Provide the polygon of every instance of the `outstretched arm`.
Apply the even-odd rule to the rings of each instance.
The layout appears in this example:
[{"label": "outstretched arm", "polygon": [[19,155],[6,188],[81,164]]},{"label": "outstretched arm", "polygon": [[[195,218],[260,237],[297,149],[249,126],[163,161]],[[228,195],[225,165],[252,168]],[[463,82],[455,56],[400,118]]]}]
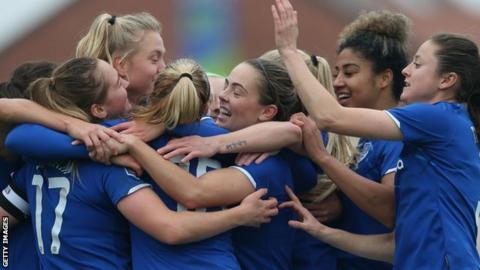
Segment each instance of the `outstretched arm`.
[{"label": "outstretched arm", "polygon": [[181,162],[186,162],[194,158],[201,157],[210,157],[218,153],[226,154],[227,153],[252,152],[267,152],[277,150],[284,147],[293,146],[301,143],[301,129],[295,125],[289,122],[275,122],[271,121],[257,124],[237,131],[221,135],[210,137],[204,137],[194,136],[177,139],[170,142],[164,147],[159,149],[159,153],[165,155],[164,157],[168,159],[181,154],[186,155]]},{"label": "outstretched arm", "polygon": [[286,186],[286,190],[292,200],[281,204],[279,208],[291,207],[296,211],[299,216],[299,220],[293,220],[289,221],[289,225],[295,228],[304,230],[305,231],[314,237],[330,245],[353,254],[370,259],[391,262],[393,261],[393,255],[395,246],[394,233],[375,235],[363,235],[353,234],[342,230],[331,228],[320,223],[308,210],[304,208],[299,200],[292,191]]},{"label": "outstretched arm", "polygon": [[[229,168],[214,170],[204,174],[197,178],[188,172],[157,154],[152,148],[136,137],[131,135],[125,135],[124,140],[130,153],[141,165],[149,174],[154,181],[169,195],[189,209],[198,208],[229,205],[238,203],[249,194],[255,191],[254,187],[246,176],[238,170],[233,168]],[[203,162],[200,158],[199,162]]]},{"label": "outstretched arm", "polygon": [[174,212],[168,209],[156,194],[151,189],[143,188],[124,198],[117,205],[118,209],[128,220],[144,231],[148,233],[160,241],[170,244],[179,244],[202,240],[231,229],[238,226],[245,225],[256,225],[269,222],[278,212],[276,199],[263,200],[259,199],[267,193],[266,189],[259,190],[245,198],[239,206],[222,211],[201,213],[192,211]]},{"label": "outstretched arm", "polygon": [[303,103],[307,109],[310,115],[315,121],[319,129],[341,134],[349,135],[357,137],[402,140],[402,135],[399,129],[391,118],[385,112],[376,110],[357,108],[350,108],[342,107],[311,73],[308,69],[304,61],[297,51],[298,26],[297,19],[297,13],[293,8],[288,0],[276,0],[276,5],[272,6],[272,11],[275,28],[275,38],[278,49],[286,66],[291,79]]},{"label": "outstretched arm", "polygon": [[32,101],[24,99],[12,99],[0,98],[0,118],[4,121],[18,123],[37,123],[64,133],[67,133],[74,138],[83,141],[88,148],[98,147],[102,141],[106,141],[110,138],[120,139],[119,135],[114,131],[100,125],[96,125],[49,110]]}]

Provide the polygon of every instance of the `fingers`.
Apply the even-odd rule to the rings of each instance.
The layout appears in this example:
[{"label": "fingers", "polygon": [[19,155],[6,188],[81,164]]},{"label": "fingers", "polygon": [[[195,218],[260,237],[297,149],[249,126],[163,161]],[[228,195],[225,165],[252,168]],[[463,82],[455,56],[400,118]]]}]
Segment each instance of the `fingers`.
[{"label": "fingers", "polygon": [[255,161],[255,164],[259,164],[261,163],[269,157],[271,155],[268,153],[264,153],[258,157]]},{"label": "fingers", "polygon": [[251,198],[255,199],[259,199],[267,194],[268,190],[269,189],[263,188],[260,189],[249,195]]},{"label": "fingers", "polygon": [[292,201],[297,202],[300,204],[301,204],[299,199],[294,193],[288,186],[285,186],[285,189],[289,197]]}]

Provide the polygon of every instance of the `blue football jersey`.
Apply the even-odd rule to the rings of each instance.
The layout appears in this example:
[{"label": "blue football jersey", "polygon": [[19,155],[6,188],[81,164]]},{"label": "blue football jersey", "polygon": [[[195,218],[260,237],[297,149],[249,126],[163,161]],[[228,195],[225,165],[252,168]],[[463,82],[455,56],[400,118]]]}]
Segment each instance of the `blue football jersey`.
[{"label": "blue football jersey", "polygon": [[[117,203],[123,198],[136,191],[149,185],[141,181],[130,173],[127,169],[115,166],[108,166],[88,161],[81,161],[74,163],[39,165],[30,163],[14,174],[14,187],[7,187],[2,194],[6,200],[31,214],[35,237],[35,244],[39,256],[42,269],[131,269],[131,263],[129,233],[129,227],[127,222],[116,208]],[[21,198],[16,190],[25,190],[29,204]]]},{"label": "blue football jersey", "polygon": [[[132,250],[133,268],[145,270],[150,269],[175,269],[196,270],[203,269],[207,270],[222,269],[240,269],[238,262],[233,251],[230,232],[226,232],[204,240],[189,244],[175,245],[171,245],[160,242],[153,238],[136,227],[132,225],[131,235],[132,241]],[[205,173],[212,170],[221,168],[229,160],[223,160],[219,155],[208,159],[206,158],[194,159],[184,164],[180,162],[181,157],[177,155],[172,161],[195,176],[200,176]],[[161,198],[168,208],[174,211],[200,211],[200,212],[221,210],[221,207],[215,207],[204,209],[187,209],[159,188],[150,177],[146,174],[145,181],[152,183],[153,189]],[[170,138],[169,135],[164,135],[152,142],[151,145],[156,149],[165,145]]]},{"label": "blue football jersey", "polygon": [[[357,147],[359,154],[357,163],[353,166],[356,173],[370,180],[380,183],[383,177],[390,173],[396,172],[397,164],[403,144],[397,141],[360,139]],[[343,211],[339,223],[339,228],[357,234],[381,234],[393,231],[370,216],[358,207],[344,194],[340,192],[340,196],[343,207]],[[383,270],[392,269],[392,265],[387,263],[362,258],[346,252],[339,251],[338,269],[361,270],[361,269],[370,270]]]},{"label": "blue football jersey", "polygon": [[478,143],[473,125],[464,106],[456,103],[441,102],[434,104],[419,104],[393,109],[387,111],[403,134],[404,147],[398,162],[396,180],[396,244],[394,269],[480,269],[480,262],[476,246],[477,229],[475,214],[479,207],[480,195],[480,161]]},{"label": "blue football jersey", "polygon": [[[272,218],[270,223],[261,225],[259,228],[245,227],[241,227],[234,229],[233,240],[236,255],[243,269],[293,269],[293,253],[295,230],[288,226],[288,220],[294,219],[295,216],[292,209],[281,209],[278,215]],[[296,185],[311,188],[315,184],[316,178],[315,168],[307,164],[303,166],[292,166],[288,163],[293,159],[283,156],[287,153],[281,153],[278,155],[271,156],[260,164],[253,164],[246,166],[233,166],[244,173],[256,189],[264,188],[268,188],[268,193],[265,197],[274,197],[281,203],[289,200],[285,190],[286,185],[292,188],[295,186],[295,181],[304,181],[311,184],[299,183]],[[303,167],[302,175],[294,180],[292,169],[294,167],[299,168]],[[306,158],[303,162],[309,162]]]},{"label": "blue football jersey", "polygon": [[[35,243],[32,225],[30,219],[25,219],[12,230],[9,231],[8,245],[2,245],[7,248],[8,246],[7,255],[0,267],[3,269],[40,269],[39,262],[34,243]],[[17,163],[13,163],[0,158],[0,189],[2,190],[7,187],[10,182],[11,176],[13,172],[21,167],[21,164]]]}]

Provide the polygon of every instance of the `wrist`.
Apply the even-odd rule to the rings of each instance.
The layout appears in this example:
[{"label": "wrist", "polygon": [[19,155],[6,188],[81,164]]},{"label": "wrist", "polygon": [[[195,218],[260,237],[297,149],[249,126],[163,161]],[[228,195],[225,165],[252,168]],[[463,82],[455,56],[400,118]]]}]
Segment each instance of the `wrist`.
[{"label": "wrist", "polygon": [[321,167],[329,163],[332,159],[333,158],[328,152],[324,151],[317,151],[314,156],[315,157],[311,157],[315,162],[317,164]]}]

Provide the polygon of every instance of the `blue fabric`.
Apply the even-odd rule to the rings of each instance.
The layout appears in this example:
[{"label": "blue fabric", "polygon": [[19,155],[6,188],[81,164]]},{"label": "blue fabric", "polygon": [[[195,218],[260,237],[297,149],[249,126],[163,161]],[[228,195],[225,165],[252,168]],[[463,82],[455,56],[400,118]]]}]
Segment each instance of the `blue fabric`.
[{"label": "blue fabric", "polygon": [[387,111],[400,129],[404,139],[404,147],[400,157],[396,179],[396,244],[394,269],[480,269],[480,261],[476,248],[477,227],[474,213],[479,206],[480,194],[480,161],[478,143],[472,123],[464,106],[456,103],[441,102],[434,104],[417,104]]},{"label": "blue fabric", "polygon": [[[120,200],[138,189],[148,186],[132,175],[127,169],[115,166],[107,166],[89,161],[77,162],[78,168],[78,175],[73,179],[71,167],[55,164],[38,166],[31,163],[26,165],[14,175],[15,184],[27,193],[32,221],[35,230],[36,238],[35,244],[38,252],[42,269],[130,269],[131,261],[128,223],[117,210],[116,205]],[[52,235],[57,230],[59,240],[55,241]],[[60,209],[63,204],[65,207],[63,213]]]},{"label": "blue fabric", "polygon": [[[403,145],[401,142],[393,141],[377,140],[361,139],[357,148],[359,152],[358,162],[354,167],[355,172],[364,177],[370,180],[380,183],[385,175],[396,171],[396,168]],[[343,211],[339,223],[339,228],[357,234],[381,234],[393,231],[370,216],[358,207],[344,194],[340,192],[340,196],[343,207]],[[387,263],[362,258],[343,251],[338,251],[338,269],[347,270],[383,270],[392,269],[392,265]]]}]

